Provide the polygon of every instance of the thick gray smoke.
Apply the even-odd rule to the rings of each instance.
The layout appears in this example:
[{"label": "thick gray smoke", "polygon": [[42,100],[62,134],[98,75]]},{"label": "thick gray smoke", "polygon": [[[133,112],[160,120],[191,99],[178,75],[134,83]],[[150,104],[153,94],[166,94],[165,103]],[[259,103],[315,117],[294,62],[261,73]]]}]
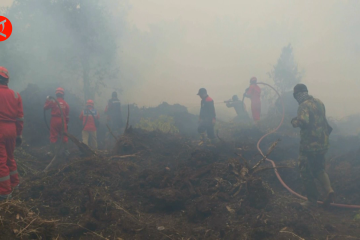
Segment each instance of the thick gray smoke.
[{"label": "thick gray smoke", "polygon": [[[198,111],[199,100],[195,94],[200,87],[205,87],[217,103],[228,99],[235,94],[241,96],[248,85],[249,78],[256,75],[260,81],[273,83],[267,74],[277,62],[283,47],[292,44],[295,61],[301,70],[306,70],[302,80],[308,86],[311,94],[322,99],[330,116],[339,117],[359,113],[355,105],[360,99],[358,92],[360,71],[360,62],[359,27],[360,2],[355,0],[341,0],[297,1],[278,0],[267,2],[258,0],[252,1],[227,1],[223,3],[216,1],[169,1],[165,0],[149,1],[117,1],[113,0],[99,1],[71,1],[61,0],[55,1],[15,0],[20,6],[10,5],[12,1],[1,1],[3,5],[11,6],[6,14],[14,24],[13,36],[6,42],[0,43],[0,48],[8,47],[6,53],[0,56],[1,62],[8,65],[14,81],[12,86],[20,90],[29,82],[45,83],[54,81],[82,95],[84,88],[84,76],[89,82],[89,92],[96,90],[97,101],[104,105],[112,89],[122,89],[121,98],[124,103],[136,103],[141,106],[154,106],[164,102],[185,104],[193,113]],[[233,117],[235,113],[220,103],[216,105],[219,116]],[[60,8],[51,6],[63,4]],[[21,4],[25,5],[19,10]]]},{"label": "thick gray smoke", "polygon": [[[1,45],[2,52],[1,61],[9,70],[11,75],[11,86],[18,90],[25,87],[29,83],[35,83],[41,85],[51,84],[55,83],[69,91],[75,92],[84,95],[85,99],[94,97],[100,91],[99,86],[106,86],[106,80],[117,79],[118,70],[117,61],[117,42],[125,21],[117,21],[120,30],[114,30],[113,26],[115,19],[111,13],[111,1],[104,4],[97,1],[69,1],[65,0],[53,1],[42,0],[34,1],[17,0],[5,11],[5,15],[11,20],[13,27],[12,37]],[[126,16],[124,14],[120,20]]]}]

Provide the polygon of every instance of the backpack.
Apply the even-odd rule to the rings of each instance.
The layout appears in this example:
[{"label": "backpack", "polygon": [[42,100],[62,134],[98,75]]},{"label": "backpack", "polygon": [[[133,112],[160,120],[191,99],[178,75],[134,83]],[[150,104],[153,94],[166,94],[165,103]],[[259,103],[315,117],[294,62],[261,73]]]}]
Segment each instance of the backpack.
[{"label": "backpack", "polygon": [[[100,122],[97,118],[96,120],[96,117],[93,112],[94,111],[89,110],[91,109],[86,108],[84,111],[85,114],[85,111],[90,112],[90,113],[92,116],[94,120],[95,126],[97,129],[100,127]],[[87,114],[86,120],[84,126],[86,126],[88,116]],[[96,109],[95,112],[96,114]]]}]

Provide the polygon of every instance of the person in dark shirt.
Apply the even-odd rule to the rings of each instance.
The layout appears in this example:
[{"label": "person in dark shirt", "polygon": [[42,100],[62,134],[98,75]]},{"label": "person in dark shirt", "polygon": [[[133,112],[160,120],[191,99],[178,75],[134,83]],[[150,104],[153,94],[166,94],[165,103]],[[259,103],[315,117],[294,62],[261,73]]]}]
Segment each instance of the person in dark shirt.
[{"label": "person in dark shirt", "polygon": [[199,124],[198,131],[203,141],[205,140],[206,134],[211,140],[215,138],[214,130],[214,126],[216,121],[216,115],[215,111],[214,102],[212,98],[208,96],[206,88],[202,88],[198,90],[198,94],[201,99],[201,107],[199,119]]},{"label": "person in dark shirt", "polygon": [[112,98],[108,101],[108,105],[107,105],[105,110],[105,114],[107,114],[107,121],[110,128],[115,132],[119,132],[123,124],[121,109],[121,103],[117,96],[117,93],[115,92],[112,93]]},{"label": "person in dark shirt", "polygon": [[[112,95],[111,99],[109,99],[108,103],[105,110],[105,114],[107,115],[107,124],[113,133],[114,134],[120,136],[123,125],[123,122],[121,108],[121,103],[117,96],[117,92],[113,92]],[[111,136],[110,131],[106,132],[105,142],[105,146],[109,149],[111,149],[114,142],[113,143],[114,139]]]}]

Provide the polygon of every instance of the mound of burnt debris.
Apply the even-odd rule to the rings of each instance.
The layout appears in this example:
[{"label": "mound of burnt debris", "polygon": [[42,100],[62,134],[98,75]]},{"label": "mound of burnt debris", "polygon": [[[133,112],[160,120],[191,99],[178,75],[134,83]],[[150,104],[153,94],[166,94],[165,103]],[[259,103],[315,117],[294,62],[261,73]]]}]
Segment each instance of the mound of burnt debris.
[{"label": "mound of burnt debris", "polygon": [[[190,139],[157,131],[151,132],[128,128],[125,134],[119,138],[112,152],[98,151],[96,155],[81,157],[75,154],[68,160],[51,168],[46,173],[42,171],[49,162],[40,158],[41,150],[32,157],[22,151],[17,151],[20,173],[24,176],[20,189],[14,192],[14,200],[0,205],[1,217],[5,213],[7,223],[0,226],[0,233],[8,239],[176,239],[334,239],[347,239],[342,236],[357,236],[359,223],[352,219],[354,212],[335,212],[320,210],[310,212],[301,208],[299,201],[282,191],[273,190],[277,183],[263,181],[260,174],[270,174],[266,166],[258,164],[262,159],[250,146],[231,144],[221,141],[213,145],[199,146]],[[340,214],[344,221],[339,223],[338,218]]]},{"label": "mound of burnt debris", "polygon": [[[155,107],[139,107],[134,104],[130,105],[131,119],[131,124],[135,125],[140,122],[142,118],[153,120],[157,118],[162,115],[168,116],[174,118],[174,125],[179,131],[182,135],[193,136],[197,133],[198,116],[193,114],[189,113],[186,107],[179,104],[172,105],[164,102],[159,105]],[[123,109],[127,109],[127,106],[123,106]]]}]

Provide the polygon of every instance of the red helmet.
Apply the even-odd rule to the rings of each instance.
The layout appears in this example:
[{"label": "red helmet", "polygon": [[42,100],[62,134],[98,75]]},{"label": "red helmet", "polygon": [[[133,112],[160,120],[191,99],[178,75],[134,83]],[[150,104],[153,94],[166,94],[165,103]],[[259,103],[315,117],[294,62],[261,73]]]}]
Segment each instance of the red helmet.
[{"label": "red helmet", "polygon": [[257,83],[257,78],[256,77],[252,77],[250,80],[250,83],[254,84],[252,83]]},{"label": "red helmet", "polygon": [[4,67],[0,66],[0,76],[5,77],[3,78],[9,79],[9,75],[8,70]]},{"label": "red helmet", "polygon": [[64,89],[59,87],[60,88],[57,88],[55,93],[57,94],[61,94],[64,95]]},{"label": "red helmet", "polygon": [[89,106],[94,106],[94,101],[90,99],[88,101],[87,99],[86,105]]}]

